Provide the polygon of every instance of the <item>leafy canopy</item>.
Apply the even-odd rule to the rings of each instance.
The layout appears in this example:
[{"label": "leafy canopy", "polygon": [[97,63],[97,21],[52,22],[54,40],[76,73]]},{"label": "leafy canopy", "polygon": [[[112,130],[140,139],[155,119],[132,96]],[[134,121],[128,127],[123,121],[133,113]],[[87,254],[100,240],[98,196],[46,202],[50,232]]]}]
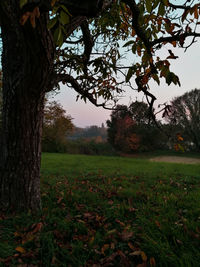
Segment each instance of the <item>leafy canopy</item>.
[{"label": "leafy canopy", "polygon": [[[180,85],[179,77],[171,71],[170,67],[172,62],[178,58],[173,50],[177,47],[187,50],[196,40],[200,35],[199,29],[200,19],[200,5],[199,1],[183,1],[179,4],[174,0],[164,0],[160,1],[144,0],[140,1],[130,0],[90,0],[80,1],[60,0],[45,1],[43,0],[19,0],[22,13],[20,21],[21,24],[31,23],[32,27],[37,28],[37,22],[42,12],[48,12],[49,16],[49,29],[52,33],[57,51],[54,66],[54,76],[51,77],[55,87],[59,87],[59,83],[61,82],[76,90],[79,96],[86,101],[87,99],[95,105],[109,108],[110,100],[117,101],[117,96],[123,92],[122,86],[128,86],[135,90],[143,92],[146,96],[151,108],[156,97],[151,94],[149,83],[152,80],[159,84],[162,77],[169,86],[171,84]],[[168,53],[166,57],[162,57],[158,56],[158,52],[162,47],[166,47]]]}]

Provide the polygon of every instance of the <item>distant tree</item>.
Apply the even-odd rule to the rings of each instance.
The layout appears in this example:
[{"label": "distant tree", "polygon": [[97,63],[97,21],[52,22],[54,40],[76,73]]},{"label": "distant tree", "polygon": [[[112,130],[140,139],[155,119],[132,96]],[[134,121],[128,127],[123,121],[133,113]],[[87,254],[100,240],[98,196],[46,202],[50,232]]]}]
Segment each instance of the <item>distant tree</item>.
[{"label": "distant tree", "polygon": [[147,124],[149,122],[150,118],[150,113],[149,106],[144,102],[138,101],[134,101],[136,102],[131,103],[128,109],[131,115],[131,116],[137,125],[142,124]]},{"label": "distant tree", "polygon": [[139,121],[138,116],[133,116],[132,111],[136,111],[133,106],[133,103],[128,107],[124,105],[118,105],[115,110],[112,111],[111,115],[111,119],[107,121],[108,131],[107,129],[108,135],[108,142],[117,150],[124,152],[128,152],[135,151],[137,150],[139,146],[140,138],[133,130],[133,129],[137,123],[136,121],[136,117]]},{"label": "distant tree", "polygon": [[117,106],[116,110],[111,113],[111,119],[107,121],[108,131],[108,142],[116,149],[124,152],[143,151],[156,149],[160,149],[167,141],[162,139],[166,137],[164,135],[158,128],[150,119],[149,108],[147,104],[143,102],[135,101],[129,107],[121,105]]},{"label": "distant tree", "polygon": [[194,145],[196,150],[200,151],[200,89],[195,89],[191,91],[186,93],[181,96],[177,97],[172,101],[171,102],[171,107],[167,114],[166,119],[171,125],[175,127],[179,130],[186,140],[192,142]]},{"label": "distant tree", "polygon": [[44,110],[43,132],[42,141],[42,147],[43,151],[50,151],[57,152],[62,151],[62,146],[63,148],[66,144],[67,140],[67,135],[68,135],[73,131],[74,127],[71,116],[65,114],[66,112],[60,104],[54,101],[54,102],[47,103],[47,104]]},{"label": "distant tree", "polygon": [[107,137],[107,130],[104,126],[99,127],[95,125],[93,125],[85,128],[81,128],[75,127],[75,128],[71,136],[70,137],[71,140],[84,139],[90,140],[94,140],[98,137],[101,137],[103,142]]},{"label": "distant tree", "polygon": [[111,112],[111,116],[110,120],[107,120],[106,122],[108,129],[107,127],[107,132],[108,136],[107,139],[110,144],[116,149],[119,150],[120,148],[119,139],[117,142],[116,139],[116,135],[119,134],[118,131],[119,121],[124,119],[127,114],[129,113],[128,108],[127,106],[123,105],[117,105],[115,109]]},{"label": "distant tree", "polygon": [[140,138],[139,137],[136,133],[133,132],[133,128],[135,125],[136,124],[132,117],[131,118],[130,114],[127,114],[127,115],[121,118],[116,121],[116,131],[114,140],[114,144],[117,149],[121,151],[126,152],[136,151],[139,147]]}]

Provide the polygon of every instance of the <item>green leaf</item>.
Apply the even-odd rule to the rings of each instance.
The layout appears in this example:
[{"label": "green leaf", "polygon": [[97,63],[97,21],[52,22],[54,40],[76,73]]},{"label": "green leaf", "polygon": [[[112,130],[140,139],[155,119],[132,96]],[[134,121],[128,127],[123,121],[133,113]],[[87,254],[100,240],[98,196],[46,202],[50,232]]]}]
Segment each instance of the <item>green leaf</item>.
[{"label": "green leaf", "polygon": [[152,9],[152,1],[150,0],[146,0],[146,8],[148,13],[151,13]]},{"label": "green leaf", "polygon": [[177,85],[181,86],[180,81],[177,75],[176,76],[173,72],[169,72],[166,77],[166,82],[169,86],[172,82],[176,85],[179,84]]},{"label": "green leaf", "polygon": [[153,74],[152,77],[157,83],[159,86],[160,84],[160,82],[159,78],[157,74]]},{"label": "green leaf", "polygon": [[132,40],[130,41],[129,41],[122,46],[125,47],[126,47],[136,42]]},{"label": "green leaf", "polygon": [[126,76],[126,82],[130,82],[129,81],[131,78],[133,74],[133,69],[131,68],[130,67]]},{"label": "green leaf", "polygon": [[61,27],[59,27],[55,30],[54,35],[54,41],[56,44],[56,46],[57,44],[60,48],[63,43],[63,36]]},{"label": "green leaf", "polygon": [[50,29],[54,27],[57,21],[57,17],[55,17],[49,21],[48,25],[48,29]]},{"label": "green leaf", "polygon": [[154,0],[153,5],[153,9],[155,9],[158,5],[160,2],[160,0]]},{"label": "green leaf", "polygon": [[24,5],[26,5],[28,1],[29,0],[20,0],[20,9],[22,9]]},{"label": "green leaf", "polygon": [[65,25],[69,23],[69,16],[66,12],[62,11],[60,13],[60,22],[64,25]]},{"label": "green leaf", "polygon": [[136,45],[135,43],[132,47],[132,53],[135,54],[136,54]]},{"label": "green leaf", "polygon": [[64,5],[60,5],[62,8],[66,13],[67,14],[70,16],[72,16],[68,10]]},{"label": "green leaf", "polygon": [[168,6],[168,0],[162,0],[163,4],[166,6]]},{"label": "green leaf", "polygon": [[165,7],[163,3],[161,2],[159,6],[158,12],[158,16],[159,15],[163,16],[165,13]]}]

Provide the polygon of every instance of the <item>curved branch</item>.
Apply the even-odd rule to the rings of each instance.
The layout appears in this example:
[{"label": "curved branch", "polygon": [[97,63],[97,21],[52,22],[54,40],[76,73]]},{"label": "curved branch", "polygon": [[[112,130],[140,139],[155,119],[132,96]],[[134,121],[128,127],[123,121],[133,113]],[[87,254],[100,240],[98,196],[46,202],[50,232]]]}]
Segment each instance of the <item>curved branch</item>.
[{"label": "curved branch", "polygon": [[104,109],[113,110],[113,108],[111,108],[107,107],[105,102],[100,104],[98,104],[96,99],[92,96],[94,95],[88,92],[88,91],[81,87],[81,86],[71,75],[67,74],[58,74],[53,78],[55,78],[54,81],[57,85],[60,82],[68,83],[71,84],[71,85],[76,92],[82,96],[87,99],[94,105],[97,107],[103,107]]}]

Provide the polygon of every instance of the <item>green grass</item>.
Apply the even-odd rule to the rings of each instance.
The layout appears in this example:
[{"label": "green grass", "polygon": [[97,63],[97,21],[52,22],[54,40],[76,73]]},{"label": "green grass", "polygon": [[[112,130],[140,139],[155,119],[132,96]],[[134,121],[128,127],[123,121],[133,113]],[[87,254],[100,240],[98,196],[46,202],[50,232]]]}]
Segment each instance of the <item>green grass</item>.
[{"label": "green grass", "polygon": [[134,266],[165,266],[176,267],[199,266],[200,258],[199,246],[200,242],[200,165],[196,164],[192,165],[149,162],[147,159],[143,159],[57,154],[43,154],[41,177],[41,186],[43,207],[40,214],[33,216],[29,214],[21,214],[17,216],[4,215],[0,216],[0,266],[18,266],[25,264],[31,264],[35,266],[94,266]]}]

